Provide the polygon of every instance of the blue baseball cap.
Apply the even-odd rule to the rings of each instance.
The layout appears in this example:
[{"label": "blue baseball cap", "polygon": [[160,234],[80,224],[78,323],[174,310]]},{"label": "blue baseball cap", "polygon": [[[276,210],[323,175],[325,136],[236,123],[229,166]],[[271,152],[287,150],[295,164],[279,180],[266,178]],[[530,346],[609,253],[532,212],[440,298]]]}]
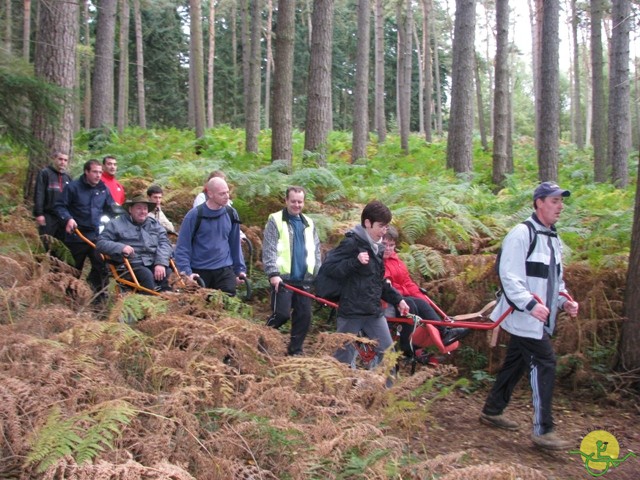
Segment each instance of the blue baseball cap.
[{"label": "blue baseball cap", "polygon": [[554,182],[542,182],[535,190],[533,194],[533,199],[534,201],[540,198],[549,197],[559,197],[557,196],[567,197],[571,195],[570,191],[562,189]]}]

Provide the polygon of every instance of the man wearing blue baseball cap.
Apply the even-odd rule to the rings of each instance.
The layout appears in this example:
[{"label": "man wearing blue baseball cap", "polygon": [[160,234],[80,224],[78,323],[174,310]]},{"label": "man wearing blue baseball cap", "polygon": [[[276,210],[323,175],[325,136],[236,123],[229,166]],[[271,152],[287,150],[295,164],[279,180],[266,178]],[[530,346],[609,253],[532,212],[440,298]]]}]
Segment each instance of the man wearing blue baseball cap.
[{"label": "man wearing blue baseball cap", "polygon": [[534,213],[525,221],[513,228],[504,239],[499,264],[499,274],[503,292],[491,317],[495,321],[510,308],[514,308],[501,325],[511,335],[505,359],[487,398],[479,420],[487,425],[508,430],[516,430],[520,427],[516,422],[505,417],[503,413],[520,378],[528,371],[532,390],[534,415],[532,441],[536,447],[548,450],[562,450],[570,448],[573,444],[559,437],[553,430],[552,401],[555,378],[556,360],[550,337],[554,332],[558,310],[563,310],[574,318],[578,312],[578,305],[567,293],[563,279],[562,246],[557,234],[555,225],[564,207],[564,198],[569,197],[571,193],[552,182],[542,182],[533,193]]}]

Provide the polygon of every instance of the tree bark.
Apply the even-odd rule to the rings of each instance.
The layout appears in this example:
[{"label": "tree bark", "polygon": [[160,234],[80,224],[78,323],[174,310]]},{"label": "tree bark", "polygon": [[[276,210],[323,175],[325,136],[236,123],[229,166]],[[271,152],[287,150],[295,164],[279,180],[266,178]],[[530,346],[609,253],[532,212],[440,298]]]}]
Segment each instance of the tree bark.
[{"label": "tree bark", "polygon": [[91,38],[89,22],[90,17],[88,3],[89,5],[89,0],[85,0],[82,2],[83,8],[82,14],[83,38],[83,44],[86,50],[84,55],[82,57],[82,63],[84,82],[83,114],[84,118],[84,128],[89,130],[91,123],[91,100],[92,96],[91,85],[91,59],[89,53],[91,49]]},{"label": "tree bark", "polygon": [[133,0],[134,12],[135,33],[136,45],[136,87],[138,107],[138,120],[139,126],[143,129],[147,129],[146,120],[146,110],[144,70],[143,36],[142,31],[142,20],[140,8],[140,0]]},{"label": "tree bark", "polygon": [[609,108],[608,112],[609,126],[609,146],[608,150],[609,158],[608,162],[612,169],[612,182],[618,188],[625,188],[628,184],[628,155],[630,143],[630,114],[629,91],[629,56],[630,6],[628,0],[616,0],[612,5],[611,17],[613,26],[611,40],[610,70],[609,77]]},{"label": "tree bark", "polygon": [[438,48],[437,35],[435,35],[435,22],[431,22],[433,35],[432,35],[434,46],[433,45],[434,63],[434,68],[435,94],[436,98],[435,101],[436,123],[436,132],[439,137],[442,137],[443,133],[442,102],[442,97],[440,73],[439,51]]},{"label": "tree bark", "polygon": [[12,53],[13,44],[12,39],[13,34],[12,31],[12,22],[13,18],[12,11],[12,4],[11,0],[5,0],[5,21],[4,28],[5,26],[4,35],[4,47],[7,52]]},{"label": "tree bark", "polygon": [[192,46],[191,50],[193,55],[189,62],[192,75],[190,77],[193,82],[193,105],[195,133],[197,139],[204,136],[205,130],[204,66],[201,4],[200,0],[189,0],[190,12],[190,24],[191,42]]},{"label": "tree bark", "polygon": [[473,82],[475,50],[474,46],[475,30],[475,0],[456,0],[456,7],[452,61],[451,112],[450,116],[447,146],[447,168],[452,168],[456,173],[468,174],[472,171],[473,135]]},{"label": "tree bark", "polygon": [[214,128],[214,70],[215,48],[215,0],[209,0],[208,29],[209,40],[208,45],[207,79],[207,124],[208,128]]},{"label": "tree bark", "polygon": [[[640,263],[640,181],[636,188],[634,218],[631,236],[631,249],[629,257],[625,295],[625,319],[623,323],[618,350],[619,357],[617,364],[618,369],[624,371],[637,371],[640,367],[640,350],[638,346],[640,342],[640,271],[637,267]],[[640,162],[638,171],[640,175]]]},{"label": "tree bark", "polygon": [[492,182],[497,187],[502,187],[506,178],[508,162],[508,137],[510,132],[509,117],[509,83],[508,54],[509,42],[508,38],[509,28],[509,0],[496,0],[496,37],[494,106],[493,110],[494,116],[493,157]]},{"label": "tree bark", "polygon": [[405,155],[409,153],[410,110],[411,98],[412,38],[411,32],[412,30],[412,12],[410,0],[404,2],[398,2],[397,16],[398,26],[398,49],[399,55],[397,83],[399,113],[398,118],[401,148]]},{"label": "tree bark", "polygon": [[370,7],[369,0],[359,0],[357,8],[357,42],[356,65],[354,98],[353,125],[353,140],[351,162],[354,163],[358,160],[367,158],[367,154],[366,149],[368,141],[369,124],[368,111],[368,104],[370,33]]},{"label": "tree bark", "polygon": [[559,0],[544,0],[542,14],[540,69],[539,78],[540,93],[538,105],[539,119],[538,129],[539,133],[538,150],[538,175],[540,181],[557,181],[558,169],[559,139],[559,8]]},{"label": "tree bark", "polygon": [[128,53],[129,41],[130,9],[128,0],[120,0],[120,19],[119,42],[118,89],[117,129],[121,134],[126,127],[128,122],[129,82],[129,57]]},{"label": "tree bark", "polygon": [[383,0],[375,0],[374,29],[374,61],[375,65],[374,80],[375,85],[374,104],[374,123],[379,143],[385,143],[387,134],[385,108],[385,82],[384,49],[384,21]]},{"label": "tree bark", "polygon": [[332,128],[332,91],[331,93],[333,18],[334,0],[314,0],[312,19],[312,31],[310,55],[307,109],[305,127],[305,150],[319,153],[317,162],[319,166],[326,166],[326,145],[328,136]]},{"label": "tree bark", "polygon": [[[251,6],[252,6],[250,15],[251,21],[251,34],[250,41],[247,45],[248,49],[246,57],[248,64],[248,70],[246,78],[247,83],[246,87],[245,104],[246,102],[245,119],[246,151],[252,153],[258,153],[258,138],[260,127],[260,58],[261,2],[260,0],[251,0]],[[243,62],[245,56],[243,53]]]},{"label": "tree bark", "polygon": [[571,23],[573,43],[573,82],[572,109],[574,117],[574,137],[577,148],[581,150],[584,149],[584,143],[583,120],[581,102],[580,68],[579,57],[578,28],[579,18],[576,4],[576,0],[571,0],[572,19]]},{"label": "tree bark", "polygon": [[114,48],[117,0],[100,0],[97,2],[98,12],[96,28],[94,69],[92,79],[91,128],[110,127],[114,122]]},{"label": "tree bark", "polygon": [[481,78],[479,64],[479,55],[474,55],[474,68],[475,86],[477,106],[478,116],[478,125],[482,147],[484,151],[488,151],[488,145],[486,129],[484,107]]},{"label": "tree bark", "polygon": [[76,86],[76,48],[79,27],[77,2],[52,2],[48,8],[43,8],[39,20],[37,35],[39,41],[36,43],[34,68],[36,77],[65,89],[69,93],[62,100],[62,113],[57,124],[53,124],[40,111],[34,111],[32,117],[32,130],[34,137],[42,144],[42,150],[38,151],[34,149],[29,152],[29,164],[24,189],[24,198],[30,201],[33,197],[33,189],[37,172],[49,163],[50,155],[58,151],[67,153],[72,157],[74,118],[74,90]]},{"label": "tree bark", "polygon": [[594,175],[594,182],[606,182],[608,177],[607,166],[607,159],[606,108],[604,90],[603,67],[602,32],[602,0],[591,0],[591,53],[592,75],[592,132]]},{"label": "tree bark", "polygon": [[266,52],[265,80],[264,91],[264,125],[267,129],[271,127],[270,121],[271,117],[271,81],[274,65],[272,36],[273,22],[273,0],[267,0],[267,24],[265,30]]},{"label": "tree bark", "polygon": [[431,18],[432,0],[422,0],[421,5],[422,5],[423,23],[422,27],[423,39],[422,43],[423,53],[423,64],[424,92],[423,96],[424,128],[425,142],[432,143],[432,123],[433,119],[432,114],[433,104],[432,100],[433,92],[433,74],[431,56]]},{"label": "tree bark", "polygon": [[284,160],[290,168],[293,160],[292,143],[293,121],[292,117],[293,103],[293,64],[295,33],[295,0],[279,0],[277,18],[275,46],[275,65],[273,78],[272,128],[272,161]]},{"label": "tree bark", "polygon": [[31,0],[24,0],[23,15],[23,39],[22,52],[23,58],[28,62],[30,58],[30,46],[31,24]]}]

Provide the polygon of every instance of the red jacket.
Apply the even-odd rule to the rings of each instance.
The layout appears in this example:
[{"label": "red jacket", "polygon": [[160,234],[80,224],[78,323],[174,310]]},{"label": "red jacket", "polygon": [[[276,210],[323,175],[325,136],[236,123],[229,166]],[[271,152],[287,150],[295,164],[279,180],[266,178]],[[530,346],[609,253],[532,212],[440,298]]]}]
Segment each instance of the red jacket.
[{"label": "red jacket", "polygon": [[423,294],[420,290],[418,285],[411,279],[408,269],[404,263],[398,256],[396,252],[393,252],[389,257],[384,259],[385,271],[385,277],[391,281],[393,287],[404,297],[413,297],[424,298]]},{"label": "red jacket", "polygon": [[103,171],[101,179],[108,188],[113,198],[118,205],[123,205],[125,201],[125,191],[123,186],[117,181],[115,177],[106,172]]}]

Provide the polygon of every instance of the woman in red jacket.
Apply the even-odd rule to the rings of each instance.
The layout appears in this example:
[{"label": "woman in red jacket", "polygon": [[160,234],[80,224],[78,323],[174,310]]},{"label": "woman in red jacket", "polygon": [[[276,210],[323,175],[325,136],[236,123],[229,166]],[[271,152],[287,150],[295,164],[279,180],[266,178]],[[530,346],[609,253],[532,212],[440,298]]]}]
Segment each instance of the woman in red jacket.
[{"label": "woman in red jacket", "polygon": [[[384,254],[385,278],[389,280],[394,288],[403,296],[410,309],[410,313],[417,315],[423,319],[434,320],[442,320],[427,300],[425,294],[421,291],[419,286],[411,279],[407,266],[398,256],[395,249],[398,236],[398,232],[393,226],[389,226],[382,240],[385,246]],[[440,332],[444,345],[447,346],[464,337],[471,331],[466,328],[455,328],[437,327]]]}]

